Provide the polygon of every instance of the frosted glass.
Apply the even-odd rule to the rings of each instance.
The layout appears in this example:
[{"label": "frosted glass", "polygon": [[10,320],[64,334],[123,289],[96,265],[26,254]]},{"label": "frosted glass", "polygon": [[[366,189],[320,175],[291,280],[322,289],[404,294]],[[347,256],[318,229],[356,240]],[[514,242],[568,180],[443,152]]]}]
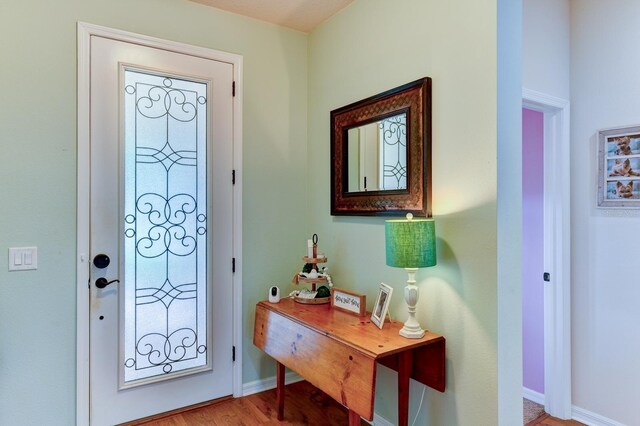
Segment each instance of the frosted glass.
[{"label": "frosted glass", "polygon": [[406,161],[407,157],[406,146],[407,135],[406,134],[406,112],[386,119],[381,121],[379,125],[381,150],[382,154],[382,189],[386,190],[401,189],[407,188],[406,183],[407,168]]},{"label": "frosted glass", "polygon": [[209,351],[207,339],[207,142],[207,84],[127,69],[124,74],[124,215],[123,220],[124,260],[123,361],[121,366],[125,383],[160,377],[168,378],[206,365]]}]

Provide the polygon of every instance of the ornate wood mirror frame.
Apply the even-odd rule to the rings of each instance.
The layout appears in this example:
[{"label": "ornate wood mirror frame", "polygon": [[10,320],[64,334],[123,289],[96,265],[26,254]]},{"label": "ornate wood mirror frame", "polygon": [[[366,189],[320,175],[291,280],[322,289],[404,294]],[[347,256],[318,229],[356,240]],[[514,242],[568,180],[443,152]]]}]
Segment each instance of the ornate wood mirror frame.
[{"label": "ornate wood mirror frame", "polygon": [[[391,216],[412,213],[419,216],[431,216],[431,79],[427,77],[421,79],[340,108],[331,112],[331,157],[333,166],[331,170],[331,215],[380,215]],[[375,122],[374,129],[380,128],[379,132],[383,132],[381,123],[398,117],[403,120],[403,130],[406,120],[406,155],[405,162],[397,167],[388,167],[400,178],[405,179],[394,189],[383,189],[385,184],[374,186],[373,190],[367,188],[367,178],[359,179],[358,174],[361,167],[361,154],[353,154],[362,150],[350,144],[350,131],[362,129]],[[380,181],[387,173],[385,164],[375,164]],[[397,152],[398,161],[402,162],[404,155]]]}]

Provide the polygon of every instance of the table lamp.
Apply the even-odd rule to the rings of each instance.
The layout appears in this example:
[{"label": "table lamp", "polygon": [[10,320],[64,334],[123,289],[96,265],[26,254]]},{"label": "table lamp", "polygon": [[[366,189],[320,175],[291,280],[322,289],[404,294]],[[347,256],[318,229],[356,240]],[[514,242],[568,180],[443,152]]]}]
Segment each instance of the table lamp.
[{"label": "table lamp", "polygon": [[386,220],[385,225],[386,259],[387,266],[405,268],[408,274],[407,286],[404,291],[405,300],[408,306],[409,316],[399,334],[407,338],[420,338],[424,336],[425,332],[421,327],[415,316],[419,293],[418,288],[415,284],[415,275],[418,268],[436,266],[435,225],[434,219],[428,218],[413,219],[413,215],[409,212],[406,219],[394,220]]}]

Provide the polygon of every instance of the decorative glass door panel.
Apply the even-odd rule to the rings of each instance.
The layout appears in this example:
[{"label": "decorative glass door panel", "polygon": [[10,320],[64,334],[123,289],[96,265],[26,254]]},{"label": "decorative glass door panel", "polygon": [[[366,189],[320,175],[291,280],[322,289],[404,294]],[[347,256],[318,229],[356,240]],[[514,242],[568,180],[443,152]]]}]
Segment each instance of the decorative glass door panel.
[{"label": "decorative glass door panel", "polygon": [[233,391],[233,276],[231,267],[233,255],[233,187],[232,183],[234,104],[232,93],[235,64],[191,54],[191,47],[173,44],[181,52],[143,45],[146,40],[124,41],[108,37],[90,36],[90,259],[111,259],[89,264],[90,386],[90,424],[96,426],[114,425],[230,395]]},{"label": "decorative glass door panel", "polygon": [[121,323],[123,327],[123,351],[120,368],[123,387],[209,369],[208,279],[207,200],[207,112],[208,88],[206,83],[125,68],[121,97],[124,103],[124,132],[123,163],[124,183],[122,229],[123,249],[124,290],[121,294]]}]

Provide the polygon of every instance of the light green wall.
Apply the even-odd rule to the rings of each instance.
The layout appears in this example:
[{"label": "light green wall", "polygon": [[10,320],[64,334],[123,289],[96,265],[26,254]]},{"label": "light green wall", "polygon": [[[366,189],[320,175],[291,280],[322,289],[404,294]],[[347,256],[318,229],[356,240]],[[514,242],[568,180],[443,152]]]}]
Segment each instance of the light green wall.
[{"label": "light green wall", "polygon": [[[401,270],[384,266],[383,218],[334,218],[329,215],[329,110],[424,76],[433,77],[433,211],[437,222],[439,266],[418,272],[420,289],[419,318],[426,327],[447,337],[447,391],[443,394],[428,390],[417,424],[493,425],[498,423],[498,300],[502,290],[497,284],[497,163],[499,130],[496,38],[497,0],[446,2],[435,0],[403,0],[400,4],[386,0],[358,0],[313,32],[307,35],[181,0],[63,0],[57,1],[0,2],[0,41],[2,96],[0,107],[0,325],[0,424],[67,425],[75,423],[75,341],[76,21],[83,21],[244,55],[244,147],[243,151],[244,253],[244,382],[274,376],[274,364],[252,346],[253,307],[272,283],[286,288],[305,250],[305,239],[314,232],[320,235],[320,250],[327,253],[336,285],[368,294],[370,308],[381,280],[396,288],[390,312],[397,320],[406,318],[401,293],[407,275]],[[39,249],[39,271],[7,273],[6,247],[36,245]],[[395,375],[381,367],[375,410],[387,419],[395,420]],[[411,416],[415,414],[422,387],[412,383]],[[507,306],[500,315],[518,318],[519,309]],[[501,161],[512,161],[516,155],[508,151]],[[502,346],[513,343],[512,330]],[[503,277],[517,276],[509,267]],[[515,231],[512,224],[502,231]]]},{"label": "light green wall", "polygon": [[[402,294],[407,274],[402,270],[385,266],[383,218],[329,216],[329,111],[424,76],[433,78],[433,208],[438,238],[438,266],[420,270],[417,277],[421,293],[418,305],[418,318],[423,325],[447,338],[447,387],[444,395],[428,388],[417,424],[448,425],[498,425],[498,396],[497,175],[498,136],[497,57],[497,0],[472,1],[406,0],[399,2],[380,0],[358,0],[310,34],[309,42],[309,174],[311,229],[325,242],[323,249],[329,257],[335,285],[366,294],[370,309],[375,299],[377,284],[382,281],[395,287],[390,311],[393,318],[404,321],[407,315]],[[381,367],[376,392],[376,412],[392,422],[397,419],[395,374]],[[410,406],[410,421],[414,419],[423,386],[413,382]],[[519,100],[519,89],[509,99]],[[506,310],[519,310],[518,305]]]},{"label": "light green wall", "polygon": [[[75,420],[76,321],[75,252],[76,230],[76,21],[82,21],[240,54],[244,56],[244,145],[243,154],[244,252],[244,382],[275,375],[275,367],[251,344],[255,301],[265,298],[268,284],[288,283],[305,249],[306,229],[305,183],[307,150],[307,35],[183,0],[63,0],[57,1],[2,1],[0,5],[0,79],[1,83],[0,122],[0,328],[0,425],[72,425]],[[7,272],[7,247],[33,245],[39,248],[39,270],[31,272]]]}]

